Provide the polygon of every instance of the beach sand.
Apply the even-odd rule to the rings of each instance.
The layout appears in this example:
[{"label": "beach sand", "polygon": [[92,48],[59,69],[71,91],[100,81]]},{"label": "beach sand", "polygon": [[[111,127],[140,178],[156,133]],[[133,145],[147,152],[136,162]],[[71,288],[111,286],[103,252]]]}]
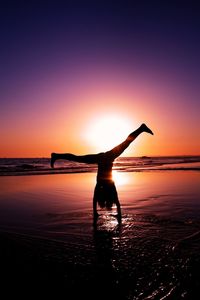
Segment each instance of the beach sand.
[{"label": "beach sand", "polygon": [[199,299],[200,278],[199,274],[200,262],[199,252],[200,240],[200,179],[198,171],[147,171],[149,172],[115,173],[115,180],[122,211],[122,220],[119,224],[115,215],[117,209],[108,212],[101,210],[97,223],[93,224],[92,201],[96,173],[60,174],[52,175],[8,176],[0,177],[0,236],[1,291],[6,293],[4,299],[8,299],[12,296],[29,299],[42,298],[47,299],[52,296],[57,299],[131,299]]}]

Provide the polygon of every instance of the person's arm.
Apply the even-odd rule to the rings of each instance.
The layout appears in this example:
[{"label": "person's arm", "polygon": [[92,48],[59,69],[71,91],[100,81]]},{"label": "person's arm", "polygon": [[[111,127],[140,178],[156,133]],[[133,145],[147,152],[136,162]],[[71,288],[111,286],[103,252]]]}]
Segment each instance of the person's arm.
[{"label": "person's arm", "polygon": [[94,219],[97,219],[99,215],[97,211],[97,201],[96,197],[93,197],[93,215]]},{"label": "person's arm", "polygon": [[116,202],[117,210],[118,214],[117,216],[119,223],[121,220],[121,210],[120,203],[117,197]]}]

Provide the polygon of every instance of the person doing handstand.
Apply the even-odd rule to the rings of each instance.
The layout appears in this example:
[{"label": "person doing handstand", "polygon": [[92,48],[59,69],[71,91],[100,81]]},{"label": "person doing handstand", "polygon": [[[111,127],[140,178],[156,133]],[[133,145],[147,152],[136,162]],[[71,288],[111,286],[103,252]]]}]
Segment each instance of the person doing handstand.
[{"label": "person doing handstand", "polygon": [[121,155],[124,151],[140,134],[144,132],[149,133],[153,135],[153,132],[143,123],[142,125],[130,134],[128,136],[124,141],[112,149],[108,151],[95,154],[81,155],[76,155],[69,153],[51,153],[51,167],[54,168],[54,164],[56,160],[60,159],[64,160],[68,160],[82,163],[93,164],[97,164],[98,168],[97,173],[97,177],[93,200],[93,210],[94,218],[98,218],[97,204],[102,208],[106,207],[107,209],[111,209],[114,203],[116,205],[118,214],[118,219],[122,218],[121,217],[121,210],[116,188],[114,182],[112,178],[112,173],[113,163],[115,159]]}]

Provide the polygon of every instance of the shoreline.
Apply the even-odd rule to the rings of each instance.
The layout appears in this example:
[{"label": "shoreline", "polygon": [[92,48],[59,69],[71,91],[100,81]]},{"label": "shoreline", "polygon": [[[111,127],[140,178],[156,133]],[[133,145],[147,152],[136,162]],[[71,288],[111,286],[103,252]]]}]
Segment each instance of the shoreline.
[{"label": "shoreline", "polygon": [[[0,177],[9,176],[23,176],[42,175],[55,175],[70,174],[89,173],[96,173],[96,170],[87,170],[89,171],[84,170],[80,170],[76,171],[72,170],[70,172],[67,168],[66,170],[62,169],[56,169],[52,170],[48,170],[50,169],[39,171],[23,171],[25,170],[15,172],[3,173],[3,175],[0,171]],[[182,167],[178,165],[169,167],[164,166],[159,167],[139,168],[134,168],[134,170],[125,170],[114,168],[113,167],[113,171],[122,172],[132,173],[137,172],[150,172],[155,171],[153,172],[166,171],[200,171],[200,167],[198,162],[197,166],[192,167],[192,166],[186,167],[188,166],[182,166]],[[195,162],[194,165],[196,164]]]}]

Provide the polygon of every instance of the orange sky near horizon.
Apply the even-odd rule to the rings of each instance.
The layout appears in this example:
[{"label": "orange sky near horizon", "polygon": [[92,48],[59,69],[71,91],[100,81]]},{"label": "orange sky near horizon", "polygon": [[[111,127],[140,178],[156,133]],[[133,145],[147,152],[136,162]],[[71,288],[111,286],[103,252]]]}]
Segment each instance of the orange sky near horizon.
[{"label": "orange sky near horizon", "polygon": [[[187,155],[199,155],[200,141],[197,137],[199,133],[197,129],[198,119],[198,113],[188,106],[186,101],[188,96],[185,90],[175,87],[173,83],[152,78],[151,79],[129,77],[130,74],[119,74],[112,76],[100,77],[97,70],[97,82],[94,82],[94,72],[91,72],[93,77],[84,78],[84,74],[81,74],[68,84],[63,84],[56,80],[52,85],[47,82],[38,90],[22,95],[23,90],[18,91],[20,97],[29,98],[29,103],[23,101],[22,106],[16,106],[1,119],[5,126],[0,128],[1,140],[0,157],[50,157],[51,152],[68,152],[78,154],[94,153],[108,150],[116,145],[116,139],[119,135],[117,143],[122,141],[144,121],[152,130],[155,135],[141,134],[122,155],[127,156]],[[100,136],[98,142],[87,137],[91,134],[95,135],[94,129],[97,124]],[[101,133],[101,121],[105,118],[111,121],[107,123],[108,128],[102,127]],[[107,130],[114,130],[110,139],[106,138]],[[112,124],[113,117],[120,122]],[[77,81],[80,85],[77,89]],[[169,99],[175,98],[174,102]]]}]

